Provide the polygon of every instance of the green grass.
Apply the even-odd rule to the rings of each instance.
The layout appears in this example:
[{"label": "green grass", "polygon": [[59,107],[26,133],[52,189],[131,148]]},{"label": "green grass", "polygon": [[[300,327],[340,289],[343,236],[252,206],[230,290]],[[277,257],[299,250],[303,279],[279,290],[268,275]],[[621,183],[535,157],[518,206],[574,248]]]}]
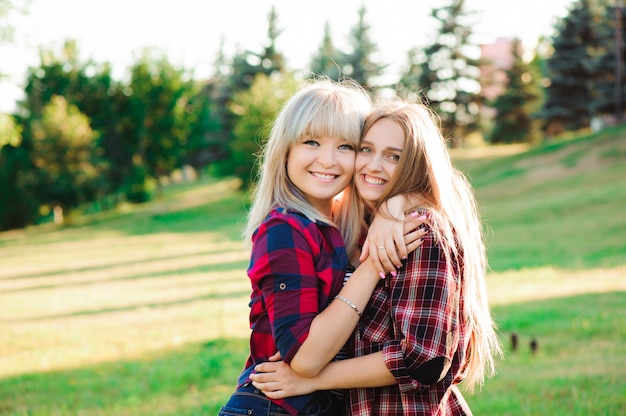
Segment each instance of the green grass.
[{"label": "green grass", "polygon": [[[488,381],[482,391],[468,400],[475,414],[496,415],[615,415],[626,414],[626,387],[624,366],[626,362],[623,341],[626,337],[626,329],[623,324],[626,320],[626,291],[594,294],[589,294],[500,306],[493,308],[502,332],[508,336],[502,338],[507,351],[505,360],[498,365],[498,375]],[[511,333],[518,334],[519,344],[517,351],[513,351],[509,339]],[[532,353],[529,345],[532,339],[537,340],[539,347],[536,353]]]},{"label": "green grass", "polygon": [[626,250],[626,217],[623,213],[626,205],[626,127],[608,129],[600,133],[563,142],[558,142],[505,157],[455,158],[460,169],[468,174],[476,191],[482,216],[487,226],[489,258],[492,269],[497,271],[530,267],[553,266],[569,269],[616,266],[624,263]]},{"label": "green grass", "polygon": [[[0,234],[0,415],[214,415],[231,392],[247,356],[249,284],[245,274],[249,253],[239,239],[245,214],[244,195],[236,190],[237,181],[204,179],[198,183],[170,186],[158,201],[76,219],[62,228],[49,224]],[[476,415],[626,415],[626,327],[626,215],[626,127],[531,149],[512,147],[489,149],[479,156],[455,150],[455,161],[471,178],[489,234],[488,252],[492,269],[488,277],[489,296],[507,354],[497,365],[497,375],[468,400]],[[513,331],[520,337],[520,350],[512,352],[508,339]],[[531,354],[528,344],[533,337],[539,341],[538,354]]]}]

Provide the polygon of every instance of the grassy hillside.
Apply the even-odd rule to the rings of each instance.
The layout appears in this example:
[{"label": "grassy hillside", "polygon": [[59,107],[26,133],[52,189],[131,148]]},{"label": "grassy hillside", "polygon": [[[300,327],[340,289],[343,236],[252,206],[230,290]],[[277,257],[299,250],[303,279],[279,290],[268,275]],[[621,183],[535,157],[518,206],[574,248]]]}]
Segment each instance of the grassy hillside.
[{"label": "grassy hillside", "polygon": [[[237,182],[206,179],[199,183],[171,186],[159,201],[80,219],[64,227],[45,225],[0,234],[0,415],[213,415],[230,393],[246,356],[248,284],[245,274],[249,255],[239,239],[244,214],[243,194],[235,190]],[[477,151],[454,152],[455,161],[474,183],[489,233],[489,254],[492,271],[488,277],[490,297],[508,355],[498,366],[498,375],[486,383],[484,390],[468,399],[477,414],[499,415],[626,414],[626,356],[623,349],[626,294],[626,142],[626,128],[615,128],[599,134],[529,150],[513,146]],[[513,352],[507,339],[513,331],[519,335],[520,349]],[[528,344],[533,337],[539,341],[539,352],[531,354]]]},{"label": "grassy hillside", "polygon": [[[477,193],[483,218],[489,229],[489,256],[492,269],[498,271],[533,267],[552,266],[570,269],[585,267],[609,267],[624,264],[626,251],[626,217],[623,213],[626,202],[626,127],[620,126],[592,135],[554,143],[526,151],[518,147],[519,153],[496,158],[487,154],[481,156],[479,150],[456,153],[455,161],[458,167],[468,174]],[[498,148],[490,150],[494,154],[498,154]]]}]

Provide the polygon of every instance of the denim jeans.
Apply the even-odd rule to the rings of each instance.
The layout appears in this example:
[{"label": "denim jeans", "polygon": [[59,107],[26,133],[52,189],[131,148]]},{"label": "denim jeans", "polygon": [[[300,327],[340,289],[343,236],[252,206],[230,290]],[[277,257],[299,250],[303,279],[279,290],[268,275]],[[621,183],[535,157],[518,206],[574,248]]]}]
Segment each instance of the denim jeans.
[{"label": "denim jeans", "polygon": [[[288,416],[289,414],[286,410],[269,400],[261,391],[257,389],[250,383],[245,383],[232,394],[228,402],[220,409],[219,416],[238,416],[245,415],[268,416]],[[345,414],[346,403],[337,396],[324,390],[316,393],[314,397],[297,415],[320,416],[341,416]]]}]

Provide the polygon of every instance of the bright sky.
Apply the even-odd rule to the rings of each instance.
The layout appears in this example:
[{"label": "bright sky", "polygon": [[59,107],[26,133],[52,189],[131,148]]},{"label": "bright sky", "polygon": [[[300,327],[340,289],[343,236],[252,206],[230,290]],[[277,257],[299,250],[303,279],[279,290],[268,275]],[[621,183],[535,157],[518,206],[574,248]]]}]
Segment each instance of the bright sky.
[{"label": "bright sky", "polygon": [[[363,3],[366,7],[366,20],[371,26],[371,39],[377,43],[380,63],[389,65],[388,70],[395,77],[404,67],[407,51],[414,46],[424,46],[432,41],[436,25],[430,14],[431,8],[449,4],[449,0],[318,0],[314,2],[291,0],[32,0],[26,16],[11,15],[9,21],[16,29],[14,43],[0,46],[0,72],[9,73],[9,79],[0,83],[0,111],[13,111],[16,99],[20,97],[27,67],[39,65],[39,46],[58,53],[65,39],[76,39],[81,58],[112,62],[117,79],[127,75],[127,69],[147,46],[165,52],[174,65],[194,70],[197,77],[209,75],[223,36],[227,55],[231,56],[235,50],[261,51],[266,39],[268,16],[272,5],[276,6],[279,28],[284,29],[277,42],[278,50],[285,54],[290,69],[305,69],[321,44],[325,22],[329,22],[335,45],[346,52],[349,32],[358,20],[357,10]],[[558,17],[562,17],[574,0],[466,0],[467,9],[476,11],[474,29],[481,42],[487,43],[499,36],[521,38],[531,46],[540,35],[552,35],[552,25]]]}]

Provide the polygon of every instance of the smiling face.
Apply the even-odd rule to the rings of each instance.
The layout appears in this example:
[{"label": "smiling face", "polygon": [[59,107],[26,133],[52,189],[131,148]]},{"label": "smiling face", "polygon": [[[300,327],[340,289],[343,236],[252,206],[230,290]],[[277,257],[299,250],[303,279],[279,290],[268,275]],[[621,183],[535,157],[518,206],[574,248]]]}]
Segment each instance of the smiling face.
[{"label": "smiling face", "polygon": [[369,207],[373,207],[385,192],[398,164],[405,144],[405,135],[403,129],[396,122],[386,118],[381,118],[373,124],[362,139],[357,153],[355,167],[355,183],[358,193]]},{"label": "smiling face", "polygon": [[355,148],[353,144],[339,137],[324,136],[317,138],[304,137],[291,147],[287,159],[287,173],[291,181],[303,194],[309,203],[323,215],[330,216],[332,204],[332,199],[347,187],[354,175]]}]

